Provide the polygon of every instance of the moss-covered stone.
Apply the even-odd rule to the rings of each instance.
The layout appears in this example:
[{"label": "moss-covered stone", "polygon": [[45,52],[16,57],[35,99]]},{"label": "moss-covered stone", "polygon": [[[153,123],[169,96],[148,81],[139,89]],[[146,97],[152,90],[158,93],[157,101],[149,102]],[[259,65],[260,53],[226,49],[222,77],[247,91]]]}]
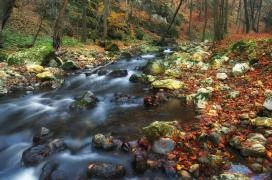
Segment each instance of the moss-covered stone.
[{"label": "moss-covered stone", "polygon": [[176,69],[168,69],[165,71],[165,75],[170,77],[177,78],[181,77],[182,73],[180,70]]},{"label": "moss-covered stone", "polygon": [[148,126],[144,128],[143,129],[144,135],[148,138],[152,140],[158,139],[160,137],[167,137],[180,136],[184,136],[185,134],[185,133],[177,129],[175,125],[178,123],[176,121],[168,122],[160,121],[156,121],[154,122]]},{"label": "moss-covered stone", "polygon": [[43,66],[37,65],[28,65],[27,68],[28,72],[33,73],[40,73],[44,71],[44,70]]},{"label": "moss-covered stone", "polygon": [[55,77],[53,73],[49,71],[44,71],[46,72],[38,73],[36,76],[37,78],[41,80],[54,80],[55,78]]},{"label": "moss-covered stone", "polygon": [[69,61],[71,60],[67,61],[62,65],[62,68],[65,70],[74,70],[79,69],[79,68],[75,62],[73,61]]},{"label": "moss-covered stone", "polygon": [[165,68],[162,62],[163,61],[152,61],[154,62],[149,62],[146,66],[144,70],[144,71],[146,74],[155,75],[163,74],[165,70]]},{"label": "moss-covered stone", "polygon": [[254,119],[251,119],[250,121],[251,125],[258,127],[263,127],[272,128],[272,118],[264,117],[258,117]]},{"label": "moss-covered stone", "polygon": [[153,84],[151,84],[153,88],[158,88],[156,89],[163,88],[171,90],[175,90],[180,89],[184,87],[184,83],[180,81],[172,79],[166,79],[162,80],[157,80],[153,82],[151,83]]}]

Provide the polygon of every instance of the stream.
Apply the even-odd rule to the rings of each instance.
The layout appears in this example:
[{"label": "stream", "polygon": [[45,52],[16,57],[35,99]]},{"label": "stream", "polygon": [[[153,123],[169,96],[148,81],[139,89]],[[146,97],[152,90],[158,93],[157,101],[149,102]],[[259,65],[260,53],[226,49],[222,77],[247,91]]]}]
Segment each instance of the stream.
[{"label": "stream", "polygon": [[[113,78],[106,75],[99,75],[95,73],[87,75],[88,70],[84,70],[77,72],[65,79],[64,85],[57,90],[43,91],[31,93],[16,93],[1,99],[0,104],[0,179],[23,180],[30,180],[39,179],[42,167],[45,163],[56,159],[60,164],[59,169],[63,170],[66,174],[67,179],[79,179],[81,171],[85,170],[90,161],[108,162],[121,164],[125,166],[127,173],[127,179],[136,178],[132,170],[132,156],[125,153],[110,153],[100,152],[92,149],[91,142],[92,136],[97,133],[110,133],[115,137],[120,137],[122,140],[129,141],[135,140],[141,136],[141,128],[157,120],[173,121],[171,120],[188,121],[194,117],[194,113],[191,109],[181,108],[181,103],[177,100],[173,100],[155,109],[146,109],[143,105],[143,97],[147,94],[149,89],[147,85],[131,83],[128,78],[133,74],[138,72],[139,67],[143,66],[157,57],[153,54],[148,54],[130,59],[122,59],[117,62],[110,65],[105,68],[110,72],[117,69],[126,69],[128,73],[127,77]],[[48,159],[44,162],[35,167],[23,167],[21,159],[23,151],[32,146],[32,139],[34,135],[40,132],[42,126],[49,129],[53,132],[55,137],[62,137],[68,146],[74,147],[74,151],[66,151],[56,154]],[[70,106],[75,100],[73,98],[89,90],[91,91],[98,97],[99,101],[95,108],[89,110],[79,111],[71,110]],[[135,97],[132,102],[118,103],[111,101],[115,93],[123,93]],[[164,54],[172,52],[168,48]]]},{"label": "stream", "polygon": [[[39,179],[43,166],[49,162],[59,162],[58,170],[65,174],[65,178],[54,178],[57,179],[84,179],[89,162],[101,162],[124,165],[126,172],[125,179],[143,179],[141,178],[153,179],[157,177],[164,179],[168,178],[161,172],[153,172],[148,171],[139,176],[134,172],[132,167],[133,155],[122,152],[111,152],[99,151],[92,147],[92,137],[98,133],[109,134],[126,142],[133,142],[142,136],[142,128],[155,121],[171,121],[176,120],[182,123],[190,123],[194,122],[195,113],[193,108],[182,105],[179,100],[173,99],[163,104],[156,108],[145,108],[143,101],[144,96],[150,93],[148,85],[137,83],[132,83],[128,80],[133,73],[140,73],[140,68],[156,58],[156,54],[148,54],[128,59],[122,59],[106,67],[107,72],[104,76],[97,73],[89,73],[91,70],[81,70],[72,74],[66,78],[62,87],[55,90],[41,90],[31,93],[21,92],[17,92],[0,99],[0,180],[35,180]],[[33,136],[38,135],[44,126],[54,133],[54,138],[63,138],[66,145],[71,148],[67,150],[54,154],[38,165],[33,167],[27,167],[22,164],[22,153],[32,145]],[[76,97],[87,91],[92,91],[99,100],[97,104],[94,108],[86,110],[74,110],[70,108]],[[240,164],[233,164],[230,171],[247,174],[251,173],[247,167]],[[133,97],[132,101],[117,102],[113,100],[117,92]],[[125,69],[128,71],[128,76],[113,78],[108,75],[111,71]],[[167,49],[164,52],[166,56],[171,50]],[[262,177],[255,176],[253,179],[262,179]]]}]

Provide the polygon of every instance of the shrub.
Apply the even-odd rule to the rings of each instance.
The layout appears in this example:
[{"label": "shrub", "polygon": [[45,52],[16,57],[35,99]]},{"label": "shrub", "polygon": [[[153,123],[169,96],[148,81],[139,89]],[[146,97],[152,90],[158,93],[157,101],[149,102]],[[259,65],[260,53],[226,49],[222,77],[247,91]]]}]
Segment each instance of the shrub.
[{"label": "shrub", "polygon": [[143,40],[144,36],[144,34],[142,30],[138,28],[137,30],[136,28],[135,35],[138,40]]}]

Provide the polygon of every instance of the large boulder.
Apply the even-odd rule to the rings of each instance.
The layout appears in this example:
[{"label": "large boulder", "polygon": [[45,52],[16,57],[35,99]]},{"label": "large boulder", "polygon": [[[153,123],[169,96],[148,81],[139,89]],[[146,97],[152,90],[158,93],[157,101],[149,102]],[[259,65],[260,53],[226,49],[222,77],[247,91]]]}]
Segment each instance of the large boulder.
[{"label": "large boulder", "polygon": [[181,81],[180,81],[172,79],[165,79],[163,80],[157,80],[153,82],[151,83],[153,84],[151,84],[153,88],[160,89],[164,89],[175,90],[183,88],[186,85]]},{"label": "large boulder", "polygon": [[262,127],[271,128],[272,126],[272,118],[264,117],[256,117],[258,118],[250,119],[250,124],[257,127]]},{"label": "large boulder", "polygon": [[94,94],[90,91],[88,91],[86,92],[82,95],[76,98],[75,102],[73,103],[71,107],[73,108],[86,109],[95,107],[96,103],[97,105],[98,100]]},{"label": "large boulder", "polygon": [[126,172],[124,166],[120,165],[118,165],[107,163],[90,163],[88,166],[88,177],[90,178],[107,179],[111,179],[122,178],[125,174]]},{"label": "large boulder", "polygon": [[156,121],[154,122],[148,126],[144,128],[143,129],[144,134],[147,138],[152,139],[157,139],[160,137],[170,137],[170,138],[176,135],[183,136],[185,135],[185,133],[177,129],[177,123],[176,121],[168,122],[160,121]]}]

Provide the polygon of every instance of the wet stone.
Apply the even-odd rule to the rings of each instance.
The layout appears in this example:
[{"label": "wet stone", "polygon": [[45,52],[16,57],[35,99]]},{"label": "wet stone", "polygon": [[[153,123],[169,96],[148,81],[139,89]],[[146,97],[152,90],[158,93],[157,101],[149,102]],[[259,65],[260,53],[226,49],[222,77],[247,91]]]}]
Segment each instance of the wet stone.
[{"label": "wet stone", "polygon": [[144,151],[140,150],[136,150],[134,157],[134,161],[133,162],[134,168],[137,173],[143,173],[148,168],[147,159],[147,153]]},{"label": "wet stone", "polygon": [[52,154],[52,151],[48,145],[36,145],[38,146],[31,147],[25,151],[23,153],[22,157],[22,161],[23,161],[25,166],[33,166],[38,164],[43,161]]},{"label": "wet stone", "polygon": [[106,136],[102,134],[96,134],[93,138],[92,143],[93,147],[104,150],[109,151],[109,150],[113,150],[116,146],[113,141],[113,138],[110,136]]},{"label": "wet stone", "polygon": [[43,166],[42,171],[39,178],[41,180],[47,180],[51,178],[51,175],[54,170],[58,167],[58,164],[54,162],[49,162],[51,163],[47,163]]},{"label": "wet stone", "polygon": [[120,165],[118,165],[107,163],[90,163],[88,167],[88,177],[93,178],[111,179],[112,178],[120,178],[124,176],[126,172],[124,166]]},{"label": "wet stone", "polygon": [[47,158],[55,153],[62,151],[66,149],[66,146],[63,140],[61,139],[56,139],[54,140],[49,142],[49,143],[34,145],[31,147],[25,150],[22,155],[22,160],[25,166],[33,166],[38,164],[42,162]]},{"label": "wet stone", "polygon": [[110,75],[108,76],[115,78],[122,77],[126,77],[128,75],[128,71],[126,70],[114,70],[108,74]]},{"label": "wet stone", "polygon": [[155,141],[154,142],[152,148],[153,151],[160,154],[165,154],[170,152],[174,150],[176,142],[169,138],[160,138],[159,140]]}]

